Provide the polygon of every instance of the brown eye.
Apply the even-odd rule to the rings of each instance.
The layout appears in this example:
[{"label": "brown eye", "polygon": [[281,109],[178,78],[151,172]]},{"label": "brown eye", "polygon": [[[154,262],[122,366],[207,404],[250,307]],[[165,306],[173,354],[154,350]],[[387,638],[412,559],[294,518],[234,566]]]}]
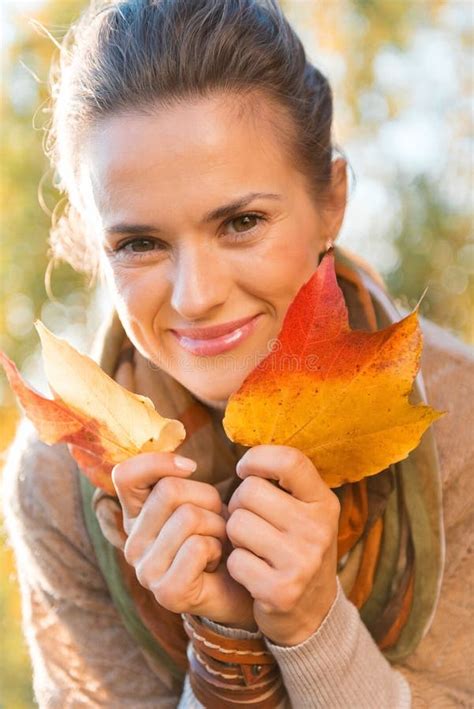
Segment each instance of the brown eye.
[{"label": "brown eye", "polygon": [[[231,241],[243,241],[247,235],[250,237],[256,235],[260,223],[266,222],[266,218],[258,214],[250,213],[246,213],[233,217],[226,222],[226,227],[232,224],[232,228],[229,233],[228,231]],[[237,228],[233,226],[237,224]]]},{"label": "brown eye", "polygon": [[128,245],[132,251],[137,252],[147,251],[154,248],[154,242],[150,239],[136,239],[133,241],[128,243]]},{"label": "brown eye", "polygon": [[[243,231],[246,231],[252,228],[258,220],[260,218],[256,215],[249,214],[247,215],[243,215],[235,218],[231,221],[237,223],[241,222],[239,223],[244,226]],[[239,231],[239,229],[236,230]]]},{"label": "brown eye", "polygon": [[137,237],[126,240],[111,251],[110,256],[121,261],[135,261],[155,259],[165,254],[167,247],[166,243],[153,238]]}]

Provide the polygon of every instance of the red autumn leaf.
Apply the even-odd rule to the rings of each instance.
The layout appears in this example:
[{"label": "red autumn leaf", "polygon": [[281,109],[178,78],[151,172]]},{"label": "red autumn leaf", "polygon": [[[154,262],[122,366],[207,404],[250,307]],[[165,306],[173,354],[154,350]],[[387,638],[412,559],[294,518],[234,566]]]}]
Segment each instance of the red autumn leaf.
[{"label": "red autumn leaf", "polygon": [[282,327],[269,355],[258,364],[228,401],[223,422],[224,429],[231,440],[247,446],[275,444],[297,447],[308,456],[329,486],[334,487],[377,473],[408,455],[429,425],[443,414],[423,404],[413,405],[407,400],[420,364],[422,337],[416,310],[400,321],[376,332],[351,330],[345,301],[336,279],[333,252],[325,255],[315,273],[301,288],[288,308]]}]

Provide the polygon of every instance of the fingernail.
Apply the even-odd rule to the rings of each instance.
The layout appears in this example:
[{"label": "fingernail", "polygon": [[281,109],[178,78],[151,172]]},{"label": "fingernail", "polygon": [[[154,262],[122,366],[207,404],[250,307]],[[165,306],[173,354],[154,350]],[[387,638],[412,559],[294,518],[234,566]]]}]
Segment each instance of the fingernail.
[{"label": "fingernail", "polygon": [[186,458],[182,456],[176,455],[174,458],[174,462],[177,468],[184,470],[192,472],[196,470],[197,465],[196,461]]}]

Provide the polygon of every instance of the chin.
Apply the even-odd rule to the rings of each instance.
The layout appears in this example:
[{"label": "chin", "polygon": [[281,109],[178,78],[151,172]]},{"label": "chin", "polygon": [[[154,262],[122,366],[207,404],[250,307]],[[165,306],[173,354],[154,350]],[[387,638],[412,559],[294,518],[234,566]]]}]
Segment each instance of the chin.
[{"label": "chin", "polygon": [[232,392],[228,386],[216,389],[215,385],[207,387],[203,385],[203,381],[198,383],[194,386],[190,383],[181,382],[194,396],[207,405],[220,409],[225,409],[228,400]]},{"label": "chin", "polygon": [[195,394],[196,398],[198,398],[202,403],[211,408],[224,412],[227,405],[227,399],[219,400],[206,399],[202,397]]},{"label": "chin", "polygon": [[239,388],[243,380],[242,373],[236,372],[215,372],[201,373],[201,376],[189,379],[183,378],[179,379],[181,383],[199,399],[206,404],[215,408],[224,409],[231,394]]}]

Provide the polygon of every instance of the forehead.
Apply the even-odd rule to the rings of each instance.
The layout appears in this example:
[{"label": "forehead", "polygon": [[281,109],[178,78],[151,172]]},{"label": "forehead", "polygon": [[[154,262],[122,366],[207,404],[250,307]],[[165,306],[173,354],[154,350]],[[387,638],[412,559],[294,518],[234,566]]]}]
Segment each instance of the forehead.
[{"label": "forehead", "polygon": [[112,116],[103,121],[91,135],[86,150],[86,162],[95,203],[101,213],[116,212],[132,204],[150,210],[150,202],[169,207],[179,202],[182,209],[192,208],[194,199],[202,209],[207,193],[213,204],[218,195],[229,196],[229,192],[250,188],[281,188],[289,179],[292,169],[270,121],[261,113],[242,111],[239,116],[229,100],[205,99],[158,110],[149,115],[133,113]]}]

